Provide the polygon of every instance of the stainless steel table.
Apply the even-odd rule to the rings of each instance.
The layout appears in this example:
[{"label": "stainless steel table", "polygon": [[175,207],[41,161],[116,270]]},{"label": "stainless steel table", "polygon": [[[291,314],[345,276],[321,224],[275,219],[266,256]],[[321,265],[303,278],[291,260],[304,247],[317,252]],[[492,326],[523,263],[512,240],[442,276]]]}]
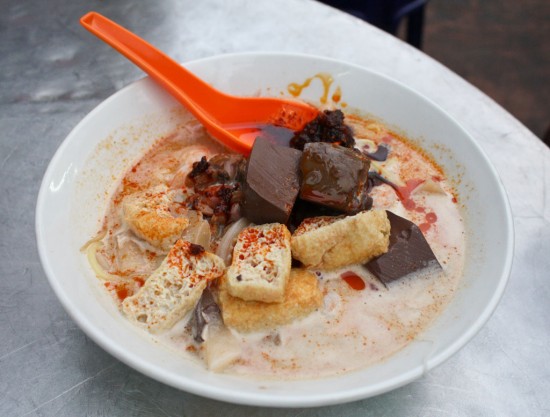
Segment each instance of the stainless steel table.
[{"label": "stainless steel table", "polygon": [[[170,0],[154,2],[120,1],[2,1],[0,23],[0,416],[241,416],[550,416],[550,250],[550,150],[496,103],[429,57],[363,22],[312,1],[302,0]],[[481,332],[459,353],[421,379],[402,388],[374,398],[338,406],[307,409],[265,409],[221,403],[182,392],[145,377],[116,360],[89,340],[66,314],[52,292],[38,260],[34,231],[34,207],[40,181],[49,161],[62,140],[85,114],[114,92],[143,74],[80,27],[77,19],[92,8],[120,22],[181,61],[222,53],[262,50],[300,52],[337,58],[374,69],[404,82],[439,104],[470,131],[489,155],[500,174],[511,200],[516,230],[516,251],[511,279],[499,308]]]}]

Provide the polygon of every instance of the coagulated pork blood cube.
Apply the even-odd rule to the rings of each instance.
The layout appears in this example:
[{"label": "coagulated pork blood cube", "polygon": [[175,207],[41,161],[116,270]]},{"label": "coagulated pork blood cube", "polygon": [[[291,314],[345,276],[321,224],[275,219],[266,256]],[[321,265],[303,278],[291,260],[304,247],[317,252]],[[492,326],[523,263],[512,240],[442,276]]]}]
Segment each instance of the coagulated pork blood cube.
[{"label": "coagulated pork blood cube", "polygon": [[387,211],[388,218],[391,226],[390,232],[389,247],[386,253],[368,262],[365,267],[383,283],[385,284],[403,277],[412,273],[428,267],[440,265],[428,243],[420,230],[414,223],[391,212]]},{"label": "coagulated pork blood cube", "polygon": [[274,223],[274,222],[286,224],[288,220],[299,191],[299,163],[302,152],[298,150],[287,147],[278,146],[259,136],[255,141],[248,162],[246,178],[244,185],[244,202],[243,209],[245,217],[256,224]]},{"label": "coagulated pork blood cube", "polygon": [[349,214],[353,214],[363,210],[368,209],[370,201],[367,192],[368,173],[370,165],[369,159],[362,154],[353,150],[336,145],[325,143],[309,143],[304,146],[304,150],[300,163],[301,178],[300,193],[300,199],[329,207]]}]

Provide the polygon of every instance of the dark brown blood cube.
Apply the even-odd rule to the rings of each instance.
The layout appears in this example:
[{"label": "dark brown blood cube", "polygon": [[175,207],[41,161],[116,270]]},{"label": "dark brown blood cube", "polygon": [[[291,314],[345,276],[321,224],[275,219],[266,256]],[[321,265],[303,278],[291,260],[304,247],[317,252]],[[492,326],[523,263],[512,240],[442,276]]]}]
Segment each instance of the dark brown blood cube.
[{"label": "dark brown blood cube", "polygon": [[299,191],[299,163],[302,152],[295,149],[275,145],[260,137],[255,140],[248,163],[246,178],[244,185],[244,202],[243,209],[245,217],[256,224],[260,224],[276,222],[286,224],[288,220]]},{"label": "dark brown blood cube", "polygon": [[370,162],[364,155],[351,149],[326,143],[310,143],[305,145],[300,165],[301,177],[300,198],[307,201],[329,207],[346,213],[351,214],[367,209],[370,203],[367,192],[368,173]]},{"label": "dark brown blood cube", "polygon": [[387,210],[388,217],[391,227],[388,252],[368,262],[365,267],[381,281],[385,284],[403,277],[414,272],[430,266],[440,266],[434,254],[425,238],[419,228],[413,223]]}]

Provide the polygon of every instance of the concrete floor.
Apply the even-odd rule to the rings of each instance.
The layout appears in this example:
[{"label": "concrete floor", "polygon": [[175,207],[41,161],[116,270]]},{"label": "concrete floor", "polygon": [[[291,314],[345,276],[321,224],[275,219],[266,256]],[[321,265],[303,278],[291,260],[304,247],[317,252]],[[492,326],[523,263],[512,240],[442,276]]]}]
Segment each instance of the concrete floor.
[{"label": "concrete floor", "polygon": [[550,128],[550,0],[432,0],[427,5],[424,32],[424,51],[469,81],[491,97],[528,127],[538,137],[543,138]]}]

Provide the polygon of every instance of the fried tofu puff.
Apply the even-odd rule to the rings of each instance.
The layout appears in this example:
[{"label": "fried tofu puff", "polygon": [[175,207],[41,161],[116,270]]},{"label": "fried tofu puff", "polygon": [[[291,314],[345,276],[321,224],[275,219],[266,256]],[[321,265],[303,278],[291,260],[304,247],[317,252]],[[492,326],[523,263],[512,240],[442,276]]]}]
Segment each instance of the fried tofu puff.
[{"label": "fried tofu puff", "polygon": [[139,192],[130,195],[125,198],[123,202],[123,214],[124,220],[128,226],[137,236],[156,248],[164,252],[168,252],[175,241],[177,241],[189,224],[189,219],[182,217],[174,217],[170,210],[170,206],[173,202],[176,191],[170,190],[165,186],[161,185]]},{"label": "fried tofu puff", "polygon": [[285,291],[283,300],[279,303],[268,303],[256,301],[245,301],[228,293],[226,277],[222,278],[219,295],[219,300],[224,322],[227,326],[242,332],[249,332],[273,329],[299,319],[305,317],[321,306],[323,298],[316,276],[311,272],[304,269],[292,269]]}]

